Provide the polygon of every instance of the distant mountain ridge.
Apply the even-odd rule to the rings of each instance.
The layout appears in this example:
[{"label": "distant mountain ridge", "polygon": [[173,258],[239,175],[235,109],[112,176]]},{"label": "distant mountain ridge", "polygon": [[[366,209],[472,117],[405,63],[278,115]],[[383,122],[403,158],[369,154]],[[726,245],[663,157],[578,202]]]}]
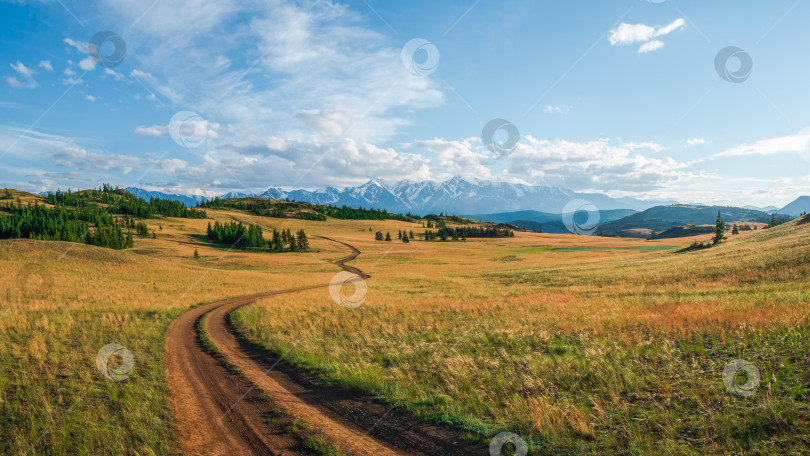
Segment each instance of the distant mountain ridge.
[{"label": "distant mountain ridge", "polygon": [[651,238],[673,227],[688,225],[714,225],[718,211],[727,225],[748,222],[767,223],[771,220],[772,214],[766,212],[736,207],[720,206],[670,205],[650,208],[617,220],[599,225],[598,231],[604,235],[630,237]]},{"label": "distant mountain ridge", "polygon": [[409,212],[422,215],[441,212],[453,214],[482,214],[509,211],[532,210],[559,214],[568,202],[577,199],[585,200],[601,210],[618,209],[643,210],[650,207],[673,202],[647,201],[631,198],[614,198],[598,193],[580,193],[560,187],[537,186],[488,181],[470,182],[457,176],[445,182],[424,181],[420,182],[406,180],[390,183],[372,180],[362,185],[341,190],[334,187],[314,191],[302,190],[285,191],[279,188],[271,188],[256,196],[273,199],[288,199],[313,203],[384,209],[393,212]]},{"label": "distant mountain ridge", "polygon": [[[559,213],[555,214],[537,211],[517,211],[504,213],[469,215],[463,216],[480,222],[507,223],[524,229],[546,233],[569,233],[570,231],[563,220],[563,216]],[[599,223],[604,223],[620,219],[639,211],[631,209],[599,210]],[[581,224],[587,223],[588,214],[579,214],[574,215],[576,221]]]}]

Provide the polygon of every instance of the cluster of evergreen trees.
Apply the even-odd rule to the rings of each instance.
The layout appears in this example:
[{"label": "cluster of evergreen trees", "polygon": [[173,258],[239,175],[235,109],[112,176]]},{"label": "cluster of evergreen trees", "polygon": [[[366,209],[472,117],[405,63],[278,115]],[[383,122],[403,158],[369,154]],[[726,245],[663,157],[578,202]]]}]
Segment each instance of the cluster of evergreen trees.
[{"label": "cluster of evergreen trees", "polygon": [[0,207],[10,215],[0,217],[0,238],[27,238],[31,239],[75,242],[116,249],[131,247],[133,243],[131,233],[126,238],[119,223],[108,213],[99,206],[93,206],[78,208],[71,210],[61,206],[51,208],[34,203],[23,206],[18,198],[16,205],[10,202]]},{"label": "cluster of evergreen trees", "polygon": [[514,237],[514,233],[511,229],[488,227],[464,227],[450,228],[444,227],[435,231],[425,230],[425,241],[433,241],[438,239],[444,241],[449,239],[456,240],[465,240],[468,238],[493,238]]},{"label": "cluster of evergreen trees", "polygon": [[421,220],[420,216],[409,213],[404,215],[400,214],[391,213],[384,210],[374,209],[353,208],[345,205],[339,207],[328,205],[315,205],[314,210],[319,213],[336,219],[359,220],[387,220],[410,221],[416,221]]},{"label": "cluster of evergreen trees", "polygon": [[158,216],[185,218],[207,218],[207,213],[196,209],[188,209],[182,202],[178,201],[154,198],[149,202],[122,189],[112,187],[104,183],[101,189],[78,192],[73,192],[69,190],[65,192],[58,191],[47,195],[46,202],[53,205],[76,207],[85,207],[96,204],[103,204],[108,205],[110,213],[128,215],[140,218],[151,218]]},{"label": "cluster of evergreen trees", "polygon": [[221,223],[216,221],[213,226],[209,223],[207,230],[207,236],[211,241],[222,244],[229,244],[234,248],[268,250],[281,252],[287,250],[296,252],[309,250],[309,245],[307,237],[303,229],[298,231],[295,236],[289,229],[281,231],[274,229],[271,240],[267,241],[263,236],[263,231],[260,225],[256,224],[248,227],[238,222]]},{"label": "cluster of evergreen trees", "polygon": [[[351,220],[385,220],[416,221],[421,220],[421,217],[409,213],[404,215],[391,213],[384,210],[372,209],[354,208],[344,205],[340,207],[328,205],[320,205],[289,201],[280,201],[259,199],[241,200],[223,200],[215,197],[215,199],[199,203],[198,207],[217,209],[230,208],[248,211],[256,215],[277,218],[285,218],[289,217],[308,220],[326,221],[328,217]],[[298,211],[289,216],[288,211],[297,209]],[[310,207],[314,212],[301,210]]]}]

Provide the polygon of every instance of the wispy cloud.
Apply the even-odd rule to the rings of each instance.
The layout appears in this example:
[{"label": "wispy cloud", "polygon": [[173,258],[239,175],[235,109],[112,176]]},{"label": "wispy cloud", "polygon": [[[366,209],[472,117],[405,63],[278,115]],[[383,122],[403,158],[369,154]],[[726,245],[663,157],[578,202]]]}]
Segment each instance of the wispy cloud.
[{"label": "wispy cloud", "polygon": [[31,68],[26,67],[22,62],[19,61],[15,64],[10,64],[11,68],[18,73],[19,77],[12,76],[7,78],[7,82],[13,87],[18,88],[35,88],[39,86],[33,76],[34,72]]},{"label": "wispy cloud", "polygon": [[636,24],[621,23],[618,27],[610,30],[608,40],[611,46],[617,46],[638,43],[643,43],[638,50],[639,54],[653,51],[659,49],[664,46],[664,43],[656,38],[662,37],[686,26],[686,21],[682,18],[678,18],[669,24],[664,26],[650,26],[642,23]]}]

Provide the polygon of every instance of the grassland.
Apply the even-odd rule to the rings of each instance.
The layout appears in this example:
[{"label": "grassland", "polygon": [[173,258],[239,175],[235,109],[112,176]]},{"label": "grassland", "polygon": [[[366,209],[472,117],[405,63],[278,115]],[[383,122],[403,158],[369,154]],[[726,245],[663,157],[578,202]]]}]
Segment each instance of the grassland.
[{"label": "grassland", "polygon": [[[346,248],[314,237],[321,234],[351,243],[364,253],[352,264],[371,274],[364,304],[352,310],[336,304],[325,289],[275,297],[244,308],[233,315],[233,322],[245,336],[322,375],[326,381],[378,395],[429,420],[447,422],[462,428],[469,439],[485,441],[501,430],[518,433],[528,442],[531,454],[651,454],[803,453],[810,435],[807,306],[810,265],[810,225],[786,225],[764,231],[740,234],[718,247],[679,255],[665,248],[687,246],[694,238],[654,241],[518,233],[515,238],[403,244],[373,241],[375,231],[420,230],[418,225],[396,221],[373,221],[272,219],[239,212],[207,211],[217,221],[239,220],[279,229],[306,229],[314,251],[308,254],[235,252],[209,246],[201,237],[209,220],[160,219],[146,220],[157,239],[136,239],[135,249],[117,251],[59,242],[0,241],[0,454],[168,454],[172,445],[163,356],[166,328],[175,315],[196,304],[236,295],[328,282],[337,269],[327,261],[346,256]],[[735,359],[747,359],[763,374],[758,390],[749,398],[729,394],[720,378],[725,364]],[[136,364],[128,380],[117,382],[104,378],[94,364],[99,348],[115,342],[132,351]]]},{"label": "grassland", "polygon": [[[375,245],[356,235],[349,241],[366,253],[354,263],[372,275],[364,304],[356,309],[342,308],[321,291],[270,299],[235,312],[231,321],[248,337],[310,369],[335,384],[372,393],[434,421],[448,422],[464,429],[469,439],[486,441],[499,431],[517,432],[527,441],[531,454],[742,454],[805,453],[808,446],[810,424],[808,352],[810,333],[807,328],[810,230],[790,224],[759,233],[747,233],[706,251],[679,254],[653,251],[677,241],[646,243],[556,235],[519,234],[516,238],[448,244]],[[758,390],[751,397],[739,397],[727,391],[722,378],[723,368],[736,358],[752,362],[762,374]]]}]

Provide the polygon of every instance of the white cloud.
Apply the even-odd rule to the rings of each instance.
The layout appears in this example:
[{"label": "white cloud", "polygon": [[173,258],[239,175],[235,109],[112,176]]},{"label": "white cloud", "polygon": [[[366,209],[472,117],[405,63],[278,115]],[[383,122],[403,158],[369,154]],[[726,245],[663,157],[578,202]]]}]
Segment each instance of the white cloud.
[{"label": "white cloud", "polygon": [[67,67],[64,71],[64,74],[68,76],[74,76],[77,74],[72,69],[68,68]]},{"label": "white cloud", "polygon": [[706,143],[706,142],[704,138],[694,138],[687,140],[687,145],[689,146],[702,145]]},{"label": "white cloud", "polygon": [[100,99],[102,97],[98,97],[91,95],[87,94],[86,96],[85,94],[85,98],[90,101],[94,103],[96,101]]},{"label": "white cloud", "polygon": [[156,126],[144,127],[137,127],[134,131],[135,134],[140,135],[160,137],[169,137],[168,127],[155,125]]},{"label": "white cloud", "polygon": [[653,51],[659,49],[664,46],[663,42],[659,40],[652,40],[641,45],[638,50],[639,53],[644,53]]},{"label": "white cloud", "polygon": [[[295,3],[290,1],[249,2],[198,0],[191,9],[182,0],[162,0],[128,32],[131,41],[141,43],[139,67],[131,73],[173,107],[193,110],[204,117],[232,125],[238,135],[265,134],[301,139],[312,133],[351,138],[359,142],[378,142],[391,138],[412,119],[415,109],[437,106],[445,97],[433,79],[412,74],[402,63],[399,41],[364,27],[364,19],[344,5],[330,2]],[[138,0],[106,0],[106,12],[118,16],[118,21],[125,26],[141,16],[144,8]],[[250,59],[229,59],[233,55],[249,55]],[[212,34],[222,38],[212,41]]]},{"label": "white cloud", "polygon": [[608,38],[609,43],[613,46],[624,45],[636,43],[643,43],[638,50],[639,53],[644,53],[659,49],[665,44],[661,41],[655,39],[669,34],[686,26],[685,19],[679,18],[667,25],[663,26],[651,26],[644,24],[634,24],[622,23],[617,27],[610,30]]},{"label": "white cloud", "polygon": [[88,53],[88,43],[84,42],[75,41],[69,38],[65,38],[63,41],[69,45],[75,48],[79,53],[86,54]]},{"label": "white cloud", "polygon": [[571,111],[571,107],[569,106],[556,106],[546,105],[544,109],[543,110],[544,113],[548,114],[552,114],[556,113],[561,114],[566,114]]},{"label": "white cloud", "polygon": [[42,68],[49,72],[53,72],[53,68],[50,61],[43,60],[39,62],[38,67]]},{"label": "white cloud", "polygon": [[130,76],[145,80],[152,82],[156,81],[156,78],[151,74],[147,72],[139,70],[140,69],[134,69],[130,72]]},{"label": "white cloud", "polygon": [[93,71],[95,68],[96,64],[95,60],[91,57],[88,56],[80,61],[78,65],[81,69],[90,72],[88,71]]},{"label": "white cloud", "polygon": [[33,77],[34,71],[26,66],[21,62],[18,61],[17,64],[10,64],[11,68],[15,70],[19,74],[20,78],[14,77],[8,77],[7,81],[12,87],[19,88],[35,88],[39,85]]},{"label": "white cloud", "polygon": [[763,139],[752,144],[745,144],[737,146],[720,153],[710,156],[709,159],[737,156],[764,155],[770,155],[787,152],[807,154],[810,150],[810,130],[804,130],[796,134],[773,138],[769,138]]},{"label": "white cloud", "polygon": [[63,167],[72,168],[81,171],[111,171],[126,175],[130,173],[140,162],[140,158],[124,155],[108,155],[91,152],[77,146],[68,146],[63,148],[58,152],[53,155],[54,164]]},{"label": "white cloud", "polygon": [[116,72],[110,68],[105,68],[104,72],[106,73],[104,74],[111,76],[117,81],[121,81],[126,80],[126,76],[124,74]]}]

